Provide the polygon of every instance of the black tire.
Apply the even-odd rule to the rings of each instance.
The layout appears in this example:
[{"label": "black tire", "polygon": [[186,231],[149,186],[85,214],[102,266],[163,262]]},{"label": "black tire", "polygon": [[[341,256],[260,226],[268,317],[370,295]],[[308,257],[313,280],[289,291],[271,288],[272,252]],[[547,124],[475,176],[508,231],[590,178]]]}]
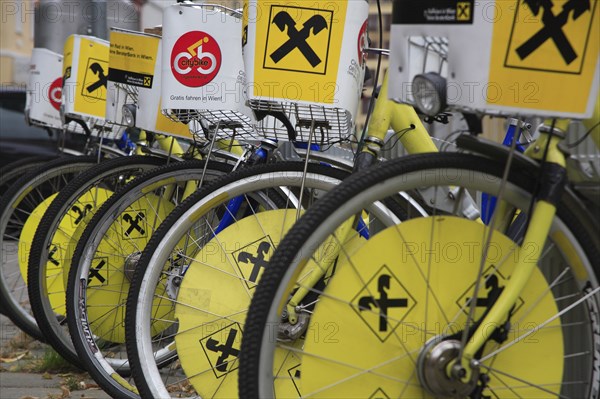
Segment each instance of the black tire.
[{"label": "black tire", "polygon": [[57,158],[58,156],[54,157],[48,156],[38,156],[17,160],[1,168],[0,169],[0,198],[4,194],[11,184],[38,166]]},{"label": "black tire", "polygon": [[[153,193],[176,184],[180,184],[193,180],[199,180],[203,175],[205,161],[185,161],[151,170],[130,182],[106,201],[89,222],[78,242],[69,273],[69,281],[67,287],[67,317],[70,334],[77,353],[86,370],[99,385],[103,389],[113,397],[126,398],[138,398],[138,395],[114,378],[115,372],[124,377],[128,376],[130,372],[128,364],[121,364],[119,368],[111,363],[111,359],[123,360],[109,351],[118,351],[119,347],[103,349],[89,333],[96,336],[94,323],[89,321],[87,307],[88,279],[91,261],[86,260],[94,258],[102,241],[102,236],[112,229],[118,227],[119,216],[128,209],[131,204],[137,203],[149,193]],[[218,162],[209,162],[206,172],[205,184],[231,171],[232,165]],[[151,216],[145,214],[146,226],[152,225]],[[123,298],[127,297],[127,288],[121,286]],[[105,312],[106,318],[111,318],[109,310]],[[152,235],[150,231],[145,231],[146,236]],[[119,267],[111,264],[113,270]],[[142,251],[138,241],[136,246]]]},{"label": "black tire", "polygon": [[[0,199],[9,187],[18,179],[32,170],[45,163],[58,157],[44,156],[38,156],[36,157],[32,157],[15,161],[1,168],[0,169]],[[3,305],[0,302],[0,313],[4,314]]]},{"label": "black tire", "polygon": [[[0,271],[0,298],[5,313],[18,327],[31,336],[42,341],[46,340],[44,335],[38,327],[31,312],[26,285],[24,278],[18,270],[18,259],[12,259],[7,256],[12,252],[3,246],[8,245],[31,245],[31,243],[20,243],[21,233],[29,214],[44,200],[61,189],[71,180],[80,173],[97,163],[97,157],[89,156],[64,157],[46,163],[18,179],[7,191],[0,201],[0,232],[2,239],[4,257]],[[16,253],[16,248],[12,251]]]},{"label": "black tire", "polygon": [[[411,179],[413,175],[416,182],[427,178],[443,180],[437,174],[444,175],[445,171],[467,171],[463,176],[470,176],[471,171],[501,178],[505,165],[487,158],[471,155],[443,153],[433,154],[413,155],[394,160],[363,173],[350,177],[335,190],[329,193],[315,206],[311,208],[286,236],[276,251],[251,302],[241,348],[239,380],[239,393],[241,398],[254,398],[272,395],[273,383],[271,377],[273,337],[269,338],[269,323],[279,324],[276,306],[287,297],[294,270],[304,260],[310,258],[315,243],[334,230],[343,217],[359,211],[370,203],[369,191],[380,190],[378,195],[385,196],[387,192],[402,189],[410,184],[397,184],[404,179]],[[589,232],[575,217],[567,205],[573,202],[564,197],[555,219],[575,237],[587,261],[587,280],[577,281],[580,298],[587,298],[589,306],[583,311],[591,325],[586,338],[598,341],[598,321],[593,315],[598,309],[599,295],[589,296],[590,291],[597,287],[600,273],[600,251],[594,244]],[[598,368],[592,364],[599,357],[600,348],[596,345],[582,362],[586,364],[585,371],[568,378],[584,377],[590,381],[581,389],[589,393],[580,396],[588,398],[597,397]],[[519,190],[529,193],[535,188],[539,170],[533,167],[511,171],[507,180]],[[314,359],[320,353],[312,353]],[[261,355],[265,357],[265,361],[261,363]],[[565,366],[565,374],[571,368]],[[336,357],[329,362],[337,362]],[[345,211],[337,211],[345,207]],[[337,351],[343,350],[341,346]]]}]

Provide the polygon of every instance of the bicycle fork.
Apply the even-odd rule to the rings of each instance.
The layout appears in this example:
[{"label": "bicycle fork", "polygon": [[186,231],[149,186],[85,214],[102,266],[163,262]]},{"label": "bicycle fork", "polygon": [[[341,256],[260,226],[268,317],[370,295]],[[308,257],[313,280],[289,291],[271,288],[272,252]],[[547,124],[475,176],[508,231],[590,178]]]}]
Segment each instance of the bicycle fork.
[{"label": "bicycle fork", "polygon": [[[498,299],[477,327],[471,336],[469,342],[464,345],[457,359],[448,363],[446,370],[447,375],[452,379],[460,379],[464,382],[470,381],[473,370],[478,369],[481,362],[493,356],[496,352],[487,355],[480,359],[476,359],[476,355],[491,337],[489,330],[486,326],[502,326],[509,317],[511,309],[527,283],[536,267],[551,227],[562,192],[566,183],[566,162],[564,154],[558,149],[558,144],[563,137],[569,121],[560,121],[556,123],[556,128],[545,126],[540,129],[540,138],[526,151],[526,155],[542,161],[541,169],[542,173],[539,188],[522,244],[516,248],[517,254],[511,261],[515,263],[514,272]],[[523,248],[529,249],[526,257],[523,252]],[[465,335],[469,330],[468,324],[465,328]],[[533,253],[530,252],[533,247]]]}]

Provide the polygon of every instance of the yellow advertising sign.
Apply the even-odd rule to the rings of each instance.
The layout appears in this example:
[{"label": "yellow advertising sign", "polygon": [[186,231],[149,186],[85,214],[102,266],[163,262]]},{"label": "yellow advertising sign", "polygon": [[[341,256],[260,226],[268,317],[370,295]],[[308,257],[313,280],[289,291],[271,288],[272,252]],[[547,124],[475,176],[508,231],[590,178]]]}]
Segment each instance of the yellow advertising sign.
[{"label": "yellow advertising sign", "polygon": [[494,25],[489,82],[504,93],[513,93],[495,97],[488,92],[488,102],[496,105],[577,113],[585,113],[598,61],[600,42],[600,28],[598,0],[550,0],[542,2],[522,0],[513,1],[496,1],[496,17]]},{"label": "yellow advertising sign", "polygon": [[282,2],[264,1],[259,3],[260,11],[256,25],[254,89],[256,95],[279,98],[287,98],[293,101],[299,100],[332,104],[336,90],[337,77],[348,2],[334,1],[301,2],[302,6],[292,6]]},{"label": "yellow advertising sign", "polygon": [[153,86],[154,73],[156,60],[160,38],[157,37],[113,30],[110,36],[110,59],[109,80],[114,82],[149,88]]},{"label": "yellow advertising sign", "polygon": [[108,68],[109,48],[101,43],[82,37],[79,39],[79,52],[77,74],[77,88],[75,94],[75,112],[85,114],[91,115],[103,118],[105,114],[108,73]]}]

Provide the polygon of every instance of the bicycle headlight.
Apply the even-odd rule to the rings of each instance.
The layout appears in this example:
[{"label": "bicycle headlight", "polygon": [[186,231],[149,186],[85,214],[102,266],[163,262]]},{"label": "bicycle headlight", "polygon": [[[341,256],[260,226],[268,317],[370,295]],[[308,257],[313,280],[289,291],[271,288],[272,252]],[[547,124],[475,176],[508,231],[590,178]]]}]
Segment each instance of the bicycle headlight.
[{"label": "bicycle headlight", "polygon": [[136,106],[133,104],[124,104],[122,107],[122,120],[124,125],[131,127],[135,127],[136,115]]},{"label": "bicycle headlight", "polygon": [[412,84],[412,92],[416,105],[420,111],[429,116],[434,116],[443,111],[446,107],[446,79],[434,72],[428,72],[428,73],[416,75],[413,79]]}]

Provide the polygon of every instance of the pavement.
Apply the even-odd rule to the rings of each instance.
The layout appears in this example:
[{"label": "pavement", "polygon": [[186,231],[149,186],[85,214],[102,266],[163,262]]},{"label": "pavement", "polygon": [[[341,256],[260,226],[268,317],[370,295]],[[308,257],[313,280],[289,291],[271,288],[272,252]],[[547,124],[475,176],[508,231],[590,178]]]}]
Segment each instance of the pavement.
[{"label": "pavement", "polygon": [[0,399],[57,399],[76,398],[103,399],[111,397],[101,390],[88,375],[70,366],[66,361],[57,358],[51,348],[30,338],[22,332],[4,315],[0,315]]}]

